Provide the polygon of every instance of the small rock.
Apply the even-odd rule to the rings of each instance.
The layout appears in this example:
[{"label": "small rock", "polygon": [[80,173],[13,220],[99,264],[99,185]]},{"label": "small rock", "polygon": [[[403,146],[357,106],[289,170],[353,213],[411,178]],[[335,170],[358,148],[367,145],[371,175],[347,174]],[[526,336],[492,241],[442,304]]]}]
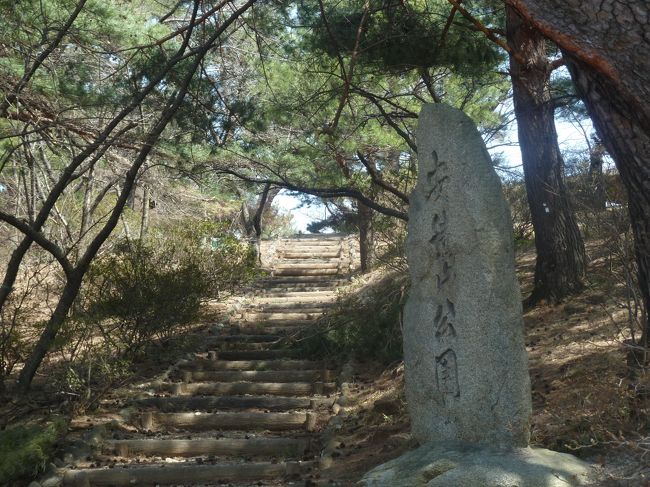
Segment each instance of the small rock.
[{"label": "small rock", "polygon": [[398,433],[393,435],[392,435],[386,440],[386,444],[395,449],[399,448],[406,445],[412,446],[409,444],[413,441],[412,436],[408,433]]},{"label": "small rock", "polygon": [[63,483],[63,478],[58,476],[52,476],[45,479],[41,482],[41,486],[44,487],[60,487]]},{"label": "small rock", "polygon": [[39,482],[33,481],[30,483],[29,483],[27,487],[42,487],[42,486]]}]

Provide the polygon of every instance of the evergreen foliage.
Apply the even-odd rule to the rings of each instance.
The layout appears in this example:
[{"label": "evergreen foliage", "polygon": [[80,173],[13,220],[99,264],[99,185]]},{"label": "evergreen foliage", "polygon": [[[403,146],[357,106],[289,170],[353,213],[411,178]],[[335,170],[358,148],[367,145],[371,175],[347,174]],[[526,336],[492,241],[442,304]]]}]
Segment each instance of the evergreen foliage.
[{"label": "evergreen foliage", "polygon": [[66,423],[60,418],[49,423],[10,427],[0,432],[0,485],[14,485],[21,480],[32,478],[44,470],[51,457],[56,442],[66,428]]}]

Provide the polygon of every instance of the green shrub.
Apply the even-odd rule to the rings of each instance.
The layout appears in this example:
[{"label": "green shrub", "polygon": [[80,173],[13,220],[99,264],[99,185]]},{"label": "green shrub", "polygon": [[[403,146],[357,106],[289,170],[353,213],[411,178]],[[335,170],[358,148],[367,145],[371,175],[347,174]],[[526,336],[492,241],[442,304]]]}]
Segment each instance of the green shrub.
[{"label": "green shrub", "polygon": [[216,296],[225,291],[231,291],[255,277],[255,261],[253,251],[244,243],[218,225],[189,221],[184,224],[166,228],[145,242],[123,242],[95,261],[87,276],[82,300],[74,319],[89,323],[100,322],[106,338],[112,340],[121,350],[136,351],[153,338],[167,338],[177,332],[179,327],[196,319],[202,300]]},{"label": "green shrub", "polygon": [[389,363],[402,358],[402,342],[401,315],[408,288],[408,276],[402,272],[392,272],[382,278],[379,282],[370,284],[363,289],[344,296],[340,299],[335,308],[320,320],[317,332],[303,338],[302,345],[304,350],[312,355],[343,358],[353,356],[359,359],[371,359]]},{"label": "green shrub", "polygon": [[17,480],[21,479],[26,480],[34,477],[44,470],[53,452],[55,443],[65,430],[65,423],[61,418],[44,425],[17,426],[0,432],[0,485],[14,485]]}]

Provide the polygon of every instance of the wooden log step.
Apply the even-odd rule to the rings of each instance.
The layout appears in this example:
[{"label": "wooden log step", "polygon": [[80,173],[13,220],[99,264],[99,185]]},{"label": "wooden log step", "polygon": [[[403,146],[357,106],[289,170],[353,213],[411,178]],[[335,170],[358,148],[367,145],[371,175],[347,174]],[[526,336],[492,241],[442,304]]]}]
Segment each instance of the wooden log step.
[{"label": "wooden log step", "polygon": [[310,442],[305,438],[261,438],[239,439],[231,438],[209,439],[168,439],[146,438],[148,439],[110,440],[103,443],[102,450],[121,457],[127,457],[133,455],[178,457],[191,457],[204,455],[231,456],[243,455],[252,456],[275,456],[279,455],[290,458],[301,457],[308,448]]},{"label": "wooden log step", "polygon": [[277,479],[306,472],[314,466],[314,462],[304,462],[297,461],[276,463],[268,462],[242,463],[207,465],[180,465],[176,466],[160,464],[150,465],[139,467],[121,467],[94,469],[66,470],[63,479],[63,484],[67,486],[122,486],[161,485],[197,483],[213,484],[220,480],[241,481],[263,479]]},{"label": "wooden log step", "polygon": [[312,251],[315,253],[320,252],[331,251],[337,251],[341,249],[340,243],[336,242],[297,242],[286,246],[282,246],[278,248],[278,253],[288,250],[301,251]]},{"label": "wooden log step", "polygon": [[260,289],[257,294],[262,297],[274,297],[279,296],[286,297],[305,295],[305,296],[329,293],[335,294],[338,288],[338,285],[329,286],[325,287],[321,286],[312,287],[285,285],[279,285],[276,287],[270,287],[266,289]]},{"label": "wooden log step", "polygon": [[160,386],[161,390],[174,393],[176,395],[243,395],[245,394],[252,395],[308,396],[315,394],[326,394],[335,391],[335,383],[300,382],[282,383],[238,382],[206,382],[204,383],[165,383]]},{"label": "wooden log step", "polygon": [[278,263],[277,262],[274,268],[276,272],[280,270],[287,269],[300,269],[307,270],[330,269],[336,269],[340,266],[340,262],[313,262],[309,263],[299,262],[286,264]]},{"label": "wooden log step", "polygon": [[199,358],[190,362],[181,365],[182,370],[270,370],[321,370],[322,366],[321,362],[305,360],[232,360],[226,361],[205,359]]},{"label": "wooden log step", "polygon": [[221,351],[230,350],[236,350],[257,351],[266,350],[271,348],[274,345],[270,343],[243,342],[239,343],[235,342],[222,342],[218,344],[215,344],[215,348]]},{"label": "wooden log step", "polygon": [[208,341],[234,343],[270,343],[279,341],[283,338],[281,335],[267,334],[235,334],[231,335],[227,335],[207,336]]},{"label": "wooden log step", "polygon": [[298,355],[298,351],[289,349],[278,349],[276,350],[233,350],[219,351],[218,354],[219,360],[264,360],[271,359],[290,358]]},{"label": "wooden log step", "polygon": [[299,282],[289,282],[285,283],[277,283],[263,287],[258,289],[257,295],[260,297],[266,297],[267,294],[273,296],[274,294],[285,293],[296,293],[293,295],[298,296],[302,295],[309,296],[305,293],[336,293],[342,284],[334,283],[330,284],[324,283],[315,283],[307,282],[303,283]]},{"label": "wooden log step", "polygon": [[341,283],[345,281],[339,277],[325,276],[311,276],[307,275],[305,276],[276,276],[267,278],[260,281],[260,285],[263,287],[266,285],[289,284],[306,284],[321,285],[323,284],[331,286]]},{"label": "wooden log step", "polygon": [[228,430],[268,430],[277,431],[307,429],[308,414],[303,412],[294,412],[290,413],[280,412],[269,413],[261,412],[229,412],[207,413],[186,412],[172,413],[157,413],[149,412],[135,415],[131,420],[133,424],[139,426],[148,431],[158,431],[162,429],[173,428],[183,430],[205,430],[209,429]]},{"label": "wooden log step", "polygon": [[253,396],[207,396],[203,397],[187,396],[174,396],[172,397],[153,397],[136,400],[135,404],[139,407],[146,407],[155,408],[162,412],[178,412],[190,410],[201,410],[206,411],[220,409],[257,409],[280,410],[309,409],[311,403],[309,398],[293,397]]},{"label": "wooden log step", "polygon": [[298,310],[302,312],[323,312],[335,306],[337,304],[333,302],[312,301],[314,302],[288,302],[271,303],[263,303],[255,302],[251,308],[251,311],[256,310],[263,312],[271,312],[294,311]]},{"label": "wooden log step", "polygon": [[[204,381],[227,382],[277,382],[281,383],[294,382],[306,382],[320,380],[330,380],[329,371],[307,370],[283,370],[279,371],[270,370],[266,371],[187,371],[183,372],[183,381]],[[323,373],[328,376],[323,378]]]},{"label": "wooden log step", "polygon": [[250,322],[257,324],[250,326],[255,326],[259,329],[275,333],[290,333],[291,331],[301,327],[308,327],[314,324],[321,314],[310,319],[304,319],[300,320],[296,319],[282,319],[278,318],[270,320],[270,319],[262,321]]},{"label": "wooden log step", "polygon": [[322,291],[324,292],[304,293],[299,292],[295,293],[290,292],[283,296],[271,296],[259,297],[255,299],[254,303],[263,306],[281,304],[291,304],[334,303],[338,296],[336,292],[330,292]]},{"label": "wooden log step", "polygon": [[287,268],[277,268],[273,271],[275,276],[326,276],[335,275],[339,274],[339,268],[322,268],[324,269],[316,268],[301,268],[289,267]]},{"label": "wooden log step", "polygon": [[302,330],[315,323],[311,321],[307,323],[294,324],[282,324],[284,323],[264,326],[267,330],[279,333],[281,332],[286,333],[290,335],[296,335]]},{"label": "wooden log step", "polygon": [[260,321],[267,322],[271,322],[275,320],[307,320],[319,317],[326,310],[321,310],[313,312],[297,312],[293,310],[288,310],[284,312],[277,311],[273,312],[244,312],[241,316],[243,320],[250,322]]},{"label": "wooden log step", "polygon": [[[314,259],[314,254],[310,252],[285,251],[280,254],[280,259],[310,260]],[[340,252],[333,250],[335,251],[318,252],[318,259],[340,259],[341,257]]]},{"label": "wooden log step", "polygon": [[319,276],[277,276],[271,281],[261,282],[257,287],[260,292],[286,289],[288,287],[295,287],[300,290],[299,292],[310,292],[311,289],[316,290],[312,292],[327,291],[335,291],[338,286],[344,285],[347,281],[342,281],[334,276],[323,276],[327,279],[314,281],[313,278]]}]

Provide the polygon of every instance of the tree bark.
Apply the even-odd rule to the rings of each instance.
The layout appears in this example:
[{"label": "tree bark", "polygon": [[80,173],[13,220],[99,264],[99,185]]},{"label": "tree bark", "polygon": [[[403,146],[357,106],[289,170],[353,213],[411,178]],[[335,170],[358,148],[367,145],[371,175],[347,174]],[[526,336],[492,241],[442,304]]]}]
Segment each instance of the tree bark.
[{"label": "tree bark", "polygon": [[635,238],[635,248],[638,265],[638,280],[645,307],[642,336],[638,343],[645,351],[639,360],[647,364],[649,359],[647,350],[650,332],[650,190],[650,13],[646,0],[629,0],[622,2],[615,0],[584,1],[550,0],[506,0],[562,49],[573,79],[593,121],[600,138],[615,161],[628,194],[630,218]]},{"label": "tree bark", "polygon": [[[584,274],[586,259],[583,240],[577,225],[574,212],[563,179],[563,160],[558,143],[554,119],[554,106],[550,89],[550,76],[552,69],[547,55],[545,38],[513,9],[507,8],[507,32],[509,45],[518,56],[510,56],[510,69],[513,87],[513,98],[518,130],[528,200],[534,230],[537,255],[533,290],[528,303],[533,304],[543,299],[558,302],[567,296],[583,288],[581,280]],[[526,59],[527,63],[523,65],[516,59]]]},{"label": "tree bark", "polygon": [[590,149],[589,158],[590,162],[588,174],[591,194],[588,203],[594,211],[601,212],[606,209],[607,195],[603,171],[605,147],[600,140],[594,140],[594,144]]},{"label": "tree bark", "polygon": [[56,307],[39,338],[39,339],[26,361],[24,366],[19,375],[18,384],[19,390],[23,393],[27,392],[35,374],[43,359],[49,350],[61,326],[67,317],[69,311],[73,305],[80,289],[85,269],[81,272],[78,270],[72,275],[67,276],[66,284],[63,290]]},{"label": "tree bark", "polygon": [[140,233],[139,238],[142,245],[148,231],[149,223],[150,199],[150,188],[148,184],[143,184],[143,194],[142,209],[141,218]]},{"label": "tree bark", "polygon": [[373,210],[367,206],[360,202],[359,201],[357,214],[358,216],[359,240],[360,262],[361,271],[364,273],[369,271],[372,269],[372,265],[374,244],[374,239],[372,223]]}]

